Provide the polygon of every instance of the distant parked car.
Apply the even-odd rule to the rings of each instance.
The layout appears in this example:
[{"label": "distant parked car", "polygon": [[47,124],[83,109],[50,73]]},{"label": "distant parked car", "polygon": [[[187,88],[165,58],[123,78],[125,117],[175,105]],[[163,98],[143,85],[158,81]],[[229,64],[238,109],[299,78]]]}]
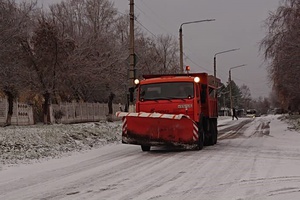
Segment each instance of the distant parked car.
[{"label": "distant parked car", "polygon": [[252,117],[250,118],[259,117],[256,115],[258,115],[256,110],[254,109],[248,109],[246,112],[246,117]]}]

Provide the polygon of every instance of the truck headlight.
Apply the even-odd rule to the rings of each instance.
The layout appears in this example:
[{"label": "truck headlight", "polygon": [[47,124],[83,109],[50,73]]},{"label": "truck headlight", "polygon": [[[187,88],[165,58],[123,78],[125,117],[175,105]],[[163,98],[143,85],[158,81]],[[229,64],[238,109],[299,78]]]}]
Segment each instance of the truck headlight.
[{"label": "truck headlight", "polygon": [[200,78],[199,77],[195,77],[194,80],[195,83],[199,83],[200,82]]},{"label": "truck headlight", "polygon": [[138,85],[140,83],[139,79],[135,79],[134,82],[135,85]]}]

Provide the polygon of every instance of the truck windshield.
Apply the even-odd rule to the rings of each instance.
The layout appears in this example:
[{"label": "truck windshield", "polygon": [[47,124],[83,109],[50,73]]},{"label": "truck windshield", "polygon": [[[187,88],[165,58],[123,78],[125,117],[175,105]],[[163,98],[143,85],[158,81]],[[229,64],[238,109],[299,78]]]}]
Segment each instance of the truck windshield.
[{"label": "truck windshield", "polygon": [[140,88],[140,93],[139,98],[141,101],[148,100],[152,100],[169,99],[167,100],[174,99],[190,99],[194,97],[194,87],[192,82],[169,82],[167,83],[161,83],[149,84],[141,85]]}]

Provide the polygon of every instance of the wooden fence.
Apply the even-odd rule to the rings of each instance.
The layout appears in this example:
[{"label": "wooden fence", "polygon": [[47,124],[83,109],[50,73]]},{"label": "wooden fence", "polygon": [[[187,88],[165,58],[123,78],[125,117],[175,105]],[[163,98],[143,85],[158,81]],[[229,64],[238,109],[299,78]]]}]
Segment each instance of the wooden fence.
[{"label": "wooden fence", "polygon": [[[13,125],[30,125],[34,124],[33,113],[33,107],[27,104],[16,102],[14,102],[13,109],[13,113],[11,121],[12,126]],[[0,98],[0,124],[4,124],[6,123],[8,108],[8,104],[7,99],[3,98]]]}]

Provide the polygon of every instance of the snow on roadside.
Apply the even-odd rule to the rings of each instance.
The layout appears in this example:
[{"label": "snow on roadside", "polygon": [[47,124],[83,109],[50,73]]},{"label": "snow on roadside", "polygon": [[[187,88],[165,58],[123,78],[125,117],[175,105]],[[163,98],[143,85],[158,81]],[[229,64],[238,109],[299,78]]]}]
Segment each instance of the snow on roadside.
[{"label": "snow on roadside", "polygon": [[[121,120],[116,122],[107,122],[87,123],[62,125],[64,124],[46,125],[41,124],[30,126],[18,126],[0,127],[0,171],[1,169],[1,165],[6,165],[24,163],[30,163],[37,160],[54,158],[64,155],[71,155],[72,153],[99,147],[109,143],[121,142],[121,134],[122,124]],[[290,125],[287,127],[290,129],[300,130],[300,116],[274,116],[267,116],[273,118],[279,117]],[[239,122],[239,120],[232,121],[231,117],[219,117],[218,121],[218,125],[225,125]]]},{"label": "snow on roadside", "polygon": [[287,122],[289,125],[288,129],[293,130],[299,131],[300,129],[300,115],[283,115],[279,118]]},{"label": "snow on roadside", "polygon": [[218,119],[218,127],[220,125],[224,125],[232,121],[232,120],[231,116],[219,116]]},{"label": "snow on roadside", "polygon": [[69,124],[67,125],[62,124],[48,125],[42,125],[42,124],[30,126],[18,126],[0,127],[0,170],[1,168],[1,164],[10,165],[8,164],[29,163],[35,160],[52,158],[61,156],[66,154],[68,155],[72,153],[97,147],[114,142],[120,142],[121,138],[121,130],[122,126],[121,122],[97,122],[95,123]]}]

